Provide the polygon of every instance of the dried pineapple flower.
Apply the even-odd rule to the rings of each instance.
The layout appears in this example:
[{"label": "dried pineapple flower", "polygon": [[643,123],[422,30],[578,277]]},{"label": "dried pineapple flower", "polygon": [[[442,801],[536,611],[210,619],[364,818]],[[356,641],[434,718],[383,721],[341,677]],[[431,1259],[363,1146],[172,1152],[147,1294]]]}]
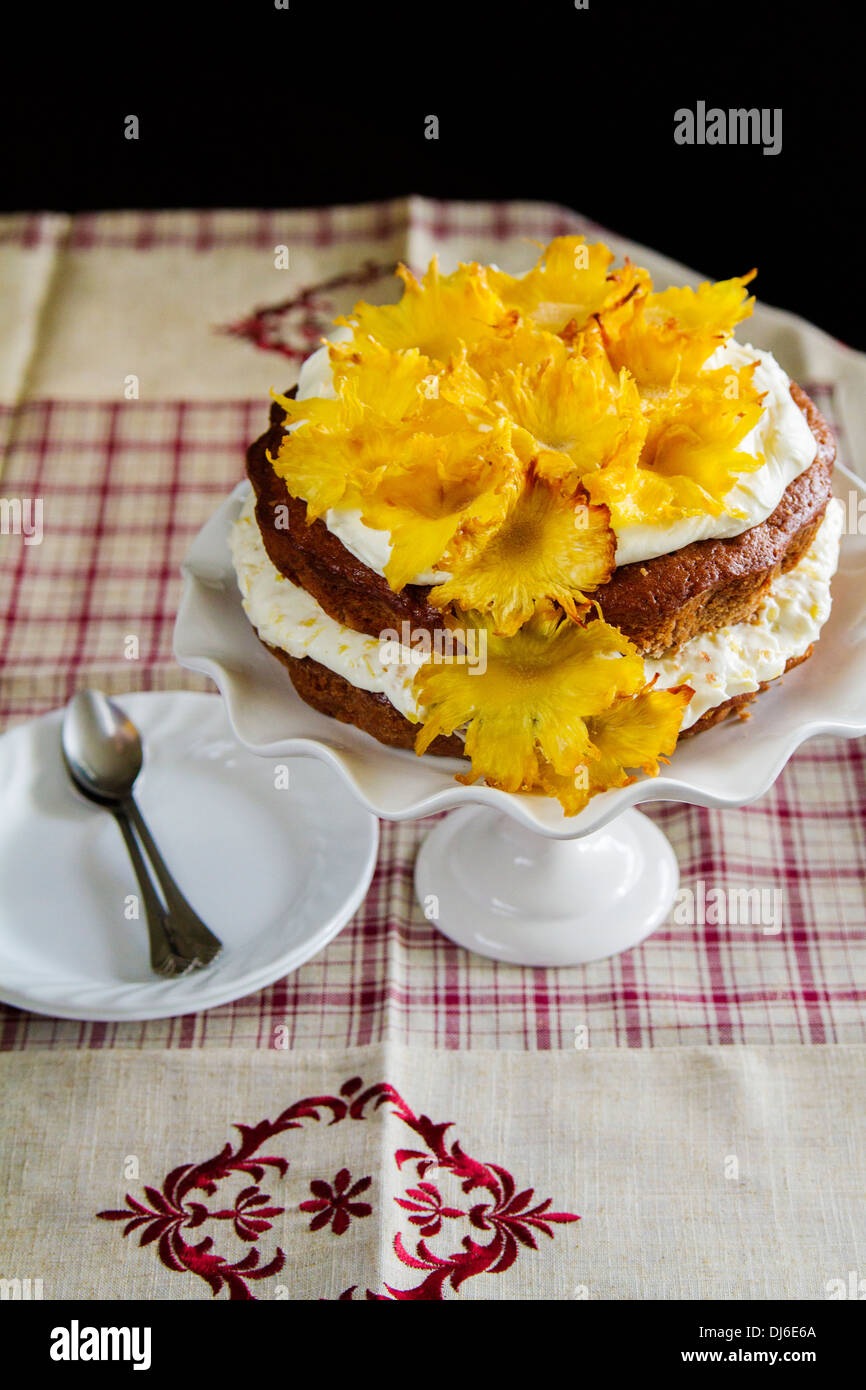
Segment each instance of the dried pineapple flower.
[{"label": "dried pineapple flower", "polygon": [[351,389],[346,389],[337,400],[314,398],[298,402],[278,397],[294,428],[285,434],[276,456],[267,455],[277,476],[283,479],[290,494],[307,502],[307,517],[309,522],[335,506],[357,506],[363,492],[371,490],[393,456],[394,426],[375,422],[369,409],[362,404]]},{"label": "dried pineapple flower", "polygon": [[738,323],[751,315],[754,305],[754,297],[745,297],[745,287],[756,277],[757,271],[753,269],[745,275],[718,282],[702,282],[697,291],[687,287],[676,287],[650,294],[646,299],[647,316],[650,321],[667,322],[673,320],[681,330],[689,333],[708,331],[728,337]]},{"label": "dried pineapple flower", "polygon": [[649,776],[657,776],[660,761],[671,754],[676,743],[685,707],[695,692],[687,685],[664,690],[646,688],[630,698],[618,698],[604,714],[591,717],[587,723],[596,757],[588,766],[593,786],[599,790],[626,784],[623,771],[627,768],[639,769]]},{"label": "dried pineapple flower", "polygon": [[489,395],[492,383],[503,373],[520,367],[529,370],[556,354],[564,346],[561,336],[540,329],[529,319],[522,318],[515,310],[501,321],[493,335],[478,340],[467,352],[467,360],[477,376],[485,385],[485,390]]},{"label": "dried pineapple flower", "polygon": [[[414,347],[397,353],[370,339],[357,343],[337,343],[329,346],[329,358],[335,392],[339,397],[346,387],[350,387],[358,398],[384,418],[399,421],[416,414],[428,400],[435,399],[439,389],[431,384],[438,380],[439,369],[433,360]],[[303,412],[307,399],[295,403],[299,413]]]},{"label": "dried pineapple flower", "polygon": [[[385,478],[392,472],[403,478],[408,464],[433,446],[417,442],[432,436],[459,436],[469,474],[481,463],[489,441],[479,431],[477,421],[493,417],[449,369],[435,368],[431,360],[416,352],[394,353],[371,341],[360,350],[349,350],[349,344],[333,348],[335,398],[312,397],[296,400],[272,393],[286,414],[289,429],[272,464],[277,474],[284,479],[291,494],[307,500],[309,521],[335,506],[358,507],[363,499],[375,497]],[[459,446],[440,449],[440,455],[459,455]],[[423,466],[416,481],[419,487],[425,483]],[[460,403],[465,395],[469,399],[465,409]]]},{"label": "dried pineapple flower", "polygon": [[393,590],[399,591],[418,574],[434,568],[453,542],[486,534],[503,521],[512,498],[523,486],[523,470],[512,447],[510,426],[505,423],[493,430],[462,429],[446,435],[414,434],[404,459],[384,469],[362,501],[361,514],[364,524],[390,532],[392,552],[384,574]]},{"label": "dried pineapple flower", "polygon": [[557,488],[529,473],[519,494],[512,501],[499,526],[466,553],[445,559],[452,577],[429,592],[430,602],[441,607],[452,605],[490,615],[494,633],[512,635],[530,619],[541,599],[556,601],[576,622],[590,605],[583,593],[608,581],[614,568],[616,543],[606,506],[592,506],[582,489],[566,499]]},{"label": "dried pineapple flower", "polygon": [[646,430],[638,389],[626,372],[615,373],[601,345],[587,345],[587,356],[572,353],[557,339],[550,355],[530,367],[518,366],[494,376],[490,389],[497,403],[521,431],[515,438],[516,448],[543,478],[574,486],[587,473],[603,467],[619,455],[638,456]]},{"label": "dried pineapple flower", "polygon": [[444,277],[439,273],[438,260],[435,256],[420,283],[404,265],[397,272],[404,285],[404,293],[397,305],[373,306],[363,302],[357,304],[350,318],[340,318],[335,322],[351,327],[359,342],[369,337],[386,348],[397,351],[414,348],[443,364],[456,351],[494,333],[495,326],[506,314],[505,306],[487,281],[485,268],[474,264],[460,266],[456,272]]},{"label": "dried pineapple flower", "polygon": [[677,379],[693,379],[716,349],[729,338],[737,324],[751,314],[755,299],[746,297],[745,287],[757,273],[753,271],[745,276],[714,284],[704,281],[696,292],[688,288],[668,290],[636,299],[632,313],[617,323],[601,321],[601,326],[611,361],[616,368],[627,368],[647,396],[656,391],[668,391]]},{"label": "dried pineapple flower", "polygon": [[721,394],[712,382],[700,381],[670,411],[660,410],[651,417],[642,459],[658,476],[695,479],[709,495],[720,498],[732,487],[738,473],[752,471],[764,461],[762,455],[752,456],[739,450],[738,446],[757,423],[762,413],[761,399],[750,387],[751,365],[735,373],[722,372],[726,378],[736,376],[740,383],[740,393],[731,397]]},{"label": "dried pineapple flower", "polygon": [[[543,606],[513,637],[496,636],[488,622],[467,614],[463,619],[487,631],[486,669],[481,673],[459,658],[425,664],[415,676],[415,688],[424,713],[415,751],[423,753],[435,737],[466,727],[466,749],[473,771],[460,779],[469,783],[483,777],[488,785],[507,791],[541,791],[557,797],[568,815],[581,810],[597,786],[591,786],[592,766],[606,756],[614,765],[604,770],[611,777],[626,779],[626,767],[657,766],[658,759],[672,749],[690,691],[650,693],[639,704],[625,697],[637,695],[644,686],[644,663],[636,648],[617,630],[599,619],[581,628]],[[632,720],[618,710],[609,730],[604,718],[618,704],[635,707]],[[627,752],[629,762],[622,766],[616,759],[618,747]]]},{"label": "dried pineapple flower", "polygon": [[[699,514],[719,515],[727,508],[736,513],[727,498],[741,476],[762,466],[764,455],[747,453],[739,447],[762,416],[762,399],[750,384],[753,368],[751,364],[735,373],[729,369],[699,377],[691,387],[646,410],[647,432],[639,458],[623,453],[601,470],[586,477],[585,485],[593,501],[608,505],[614,527],[644,522],[650,517],[661,523]],[[711,379],[718,374],[726,383],[739,382],[739,394],[725,396],[722,384]]]},{"label": "dried pineapple flower", "polygon": [[536,266],[522,277],[514,277],[492,269],[488,273],[489,283],[506,305],[531,318],[538,327],[557,333],[573,321],[578,329],[592,316],[615,319],[618,311],[636,296],[647,291],[651,284],[648,273],[627,261],[621,269],[611,271],[614,255],[601,243],[591,245],[581,236],[556,237],[543,252]]}]

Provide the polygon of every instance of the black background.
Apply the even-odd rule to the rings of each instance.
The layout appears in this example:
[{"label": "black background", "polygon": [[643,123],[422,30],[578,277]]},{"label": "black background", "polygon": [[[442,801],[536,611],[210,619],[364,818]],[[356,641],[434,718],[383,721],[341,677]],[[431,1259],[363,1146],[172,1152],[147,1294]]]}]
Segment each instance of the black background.
[{"label": "black background", "polygon": [[[561,203],[718,279],[758,266],[757,295],[801,314],[853,345],[866,347],[862,316],[863,85],[856,9],[839,4],[691,3],[623,4],[594,0],[581,12],[568,0],[502,5],[470,0],[396,5],[295,0],[282,12],[269,0],[242,4],[116,5],[107,9],[40,5],[6,31],[0,205],[5,210],[171,207],[286,207],[373,200],[413,192],[450,199],[535,198]],[[702,100],[717,107],[782,107],[783,152],[766,157],[759,147],[680,147],[673,141],[674,111]],[[124,139],[124,116],[140,118],[139,141]],[[439,141],[423,138],[428,114],[440,117]]]}]

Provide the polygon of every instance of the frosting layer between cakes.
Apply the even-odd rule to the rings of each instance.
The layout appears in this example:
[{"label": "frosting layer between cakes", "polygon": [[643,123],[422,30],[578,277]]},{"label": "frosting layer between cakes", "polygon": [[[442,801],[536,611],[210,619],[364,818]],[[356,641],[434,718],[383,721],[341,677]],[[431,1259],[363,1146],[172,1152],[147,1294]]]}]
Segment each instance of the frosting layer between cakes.
[{"label": "frosting layer between cakes", "polygon": [[759,605],[754,620],[694,636],[672,657],[644,661],[648,679],[657,673],[659,687],[666,688],[678,684],[690,685],[696,691],[685,711],[682,728],[689,728],[707,711],[737,695],[756,691],[761,683],[780,677],[789,659],[803,655],[818,638],[831,610],[830,581],[837,567],[845,510],[840,499],[831,498],[814,540],[798,564],[777,579]]},{"label": "frosting layer between cakes", "polygon": [[384,694],[400,713],[411,719],[417,718],[417,705],[412,688],[414,674],[425,658],[405,646],[406,663],[382,666],[379,639],[350,629],[331,618],[309,593],[280,574],[267,555],[255,516],[255,495],[251,492],[230,532],[230,546],[245,611],[262,641],[295,657],[309,657],[347,679],[354,687]]},{"label": "frosting layer between cakes", "polygon": [[[831,609],[830,581],[837,564],[845,508],[838,499],[831,499],[820,527],[807,552],[791,570],[779,577],[761,603],[754,620],[693,637],[673,656],[644,661],[648,680],[657,673],[659,689],[688,683],[696,692],[685,712],[682,729],[690,728],[704,713],[735,696],[756,691],[762,683],[781,676],[789,660],[803,655],[817,639]],[[382,665],[379,639],[349,629],[328,616],[312,596],[278,573],[267,555],[254,514],[255,499],[251,493],[231,531],[231,550],[246,614],[264,642],[295,657],[309,657],[348,680],[354,687],[383,694],[405,718],[418,719],[418,705],[411,687],[416,669],[426,660],[425,653],[403,646],[399,663]]]}]

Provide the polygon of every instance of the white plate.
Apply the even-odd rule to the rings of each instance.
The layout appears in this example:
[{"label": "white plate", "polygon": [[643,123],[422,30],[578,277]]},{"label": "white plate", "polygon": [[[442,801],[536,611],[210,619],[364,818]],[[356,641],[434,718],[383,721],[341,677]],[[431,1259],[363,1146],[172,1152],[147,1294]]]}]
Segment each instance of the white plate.
[{"label": "white plate", "polygon": [[0,738],[0,999],[16,1006],[61,1017],[103,1020],[134,1020],[172,1016],[214,1007],[256,991],[298,968],[336,936],[364,900],[376,864],[379,824],[348,794],[336,773],[319,761],[294,758],[288,764],[288,789],[275,786],[275,763],[251,755],[234,741],[219,696],[187,692],[133,694],[116,698],[143,734],[146,763],[136,787],[137,799],[168,864],[184,893],[225,945],[215,966],[174,980],[161,980],[150,972],[146,923],[124,918],[126,899],[138,890],[119,830],[111,815],[82,801],[71,786],[59,758],[60,710],[16,728]]}]

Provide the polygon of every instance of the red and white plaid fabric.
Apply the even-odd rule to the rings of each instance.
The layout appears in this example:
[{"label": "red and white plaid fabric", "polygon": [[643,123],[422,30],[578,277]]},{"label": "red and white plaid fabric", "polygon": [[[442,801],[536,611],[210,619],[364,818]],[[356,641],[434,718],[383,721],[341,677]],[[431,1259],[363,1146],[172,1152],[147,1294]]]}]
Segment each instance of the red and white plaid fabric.
[{"label": "red and white plaid fabric", "polygon": [[[389,1041],[442,1048],[569,1049],[585,1027],[594,1046],[660,1047],[687,1044],[853,1043],[866,1041],[866,838],[866,745],[822,739],[803,747],[759,804],[723,813],[679,805],[652,805],[647,812],[668,834],[679,858],[683,885],[780,889],[783,927],[777,936],[752,926],[665,925],[637,950],[583,969],[520,969],[475,957],[452,945],[425,921],[411,891],[413,855],[428,825],[384,825],[378,871],[362,911],[330,946],[295,974],[258,994],[198,1016],[144,1023],[109,1024],[57,1021],[0,1006],[0,1048],[271,1046],[278,1025],[287,1025],[295,1048],[342,1048]],[[75,686],[90,682],[109,690],[207,688],[209,683],[177,667],[171,652],[172,628],[180,591],[179,565],[195,533],[243,473],[244,449],[266,420],[267,395],[182,399],[53,398],[28,392],[23,376],[19,398],[0,410],[4,495],[44,498],[46,540],[28,547],[17,536],[0,539],[0,719],[5,727],[63,704]],[[271,252],[281,242],[329,257],[324,283],[338,265],[355,272],[381,240],[383,263],[408,236],[421,235],[448,252],[478,243],[482,260],[498,242],[513,252],[514,241],[575,230],[606,233],[574,214],[541,205],[408,202],[290,214],[226,212],[15,217],[0,224],[0,249],[56,250],[79,259],[111,251],[146,257],[167,247],[188,258],[191,275],[212,253]],[[842,424],[833,379],[801,381],[835,425]],[[297,369],[291,353],[277,349],[267,357],[271,379],[284,386]],[[248,363],[256,350],[236,326],[238,359]],[[334,307],[326,295],[303,301],[326,319]],[[124,637],[139,635],[140,660],[125,660]],[[225,337],[226,323],[209,327]]]}]

